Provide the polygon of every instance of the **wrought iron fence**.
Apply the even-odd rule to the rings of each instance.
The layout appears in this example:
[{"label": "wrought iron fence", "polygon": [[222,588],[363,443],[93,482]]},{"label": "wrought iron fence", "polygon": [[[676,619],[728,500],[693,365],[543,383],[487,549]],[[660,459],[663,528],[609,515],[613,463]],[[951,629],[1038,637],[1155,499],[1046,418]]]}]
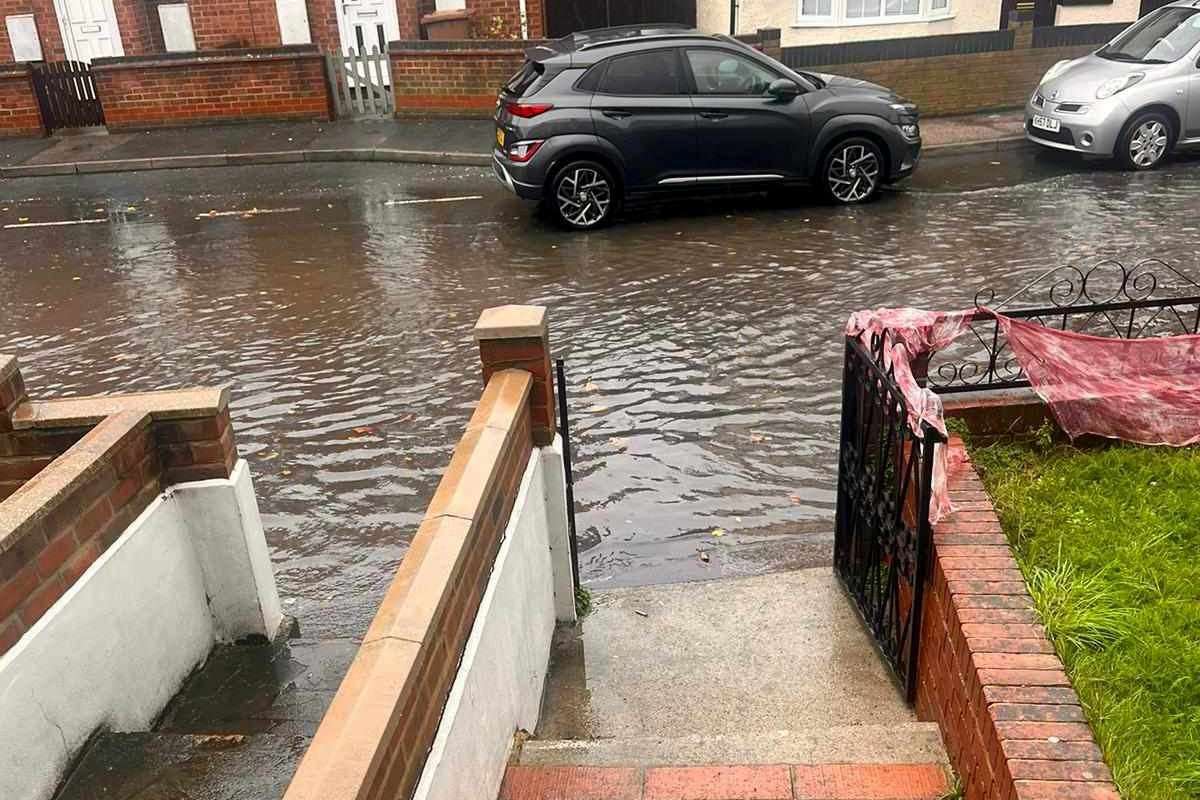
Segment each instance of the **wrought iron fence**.
[{"label": "wrought iron fence", "polygon": [[[1159,259],[1145,259],[1129,267],[1116,260],[1106,260],[1086,268],[1068,265],[1049,270],[999,301],[993,289],[982,289],[975,297],[975,307],[990,307],[1012,318],[1030,320],[1056,329],[1129,339],[1200,332],[1200,284],[1167,262]],[[943,394],[970,391],[1024,387],[1030,385],[994,318],[981,315],[972,319],[968,331],[957,342],[934,356],[925,371],[924,380],[933,391]]]},{"label": "wrought iron fence", "polygon": [[924,583],[932,538],[929,512],[936,447],[945,444],[940,432],[923,423],[919,432],[911,428],[906,400],[890,371],[883,366],[881,340],[869,351],[855,338],[846,339],[834,558],[836,571],[875,640],[882,655],[895,674],[909,704],[915,697]]}]

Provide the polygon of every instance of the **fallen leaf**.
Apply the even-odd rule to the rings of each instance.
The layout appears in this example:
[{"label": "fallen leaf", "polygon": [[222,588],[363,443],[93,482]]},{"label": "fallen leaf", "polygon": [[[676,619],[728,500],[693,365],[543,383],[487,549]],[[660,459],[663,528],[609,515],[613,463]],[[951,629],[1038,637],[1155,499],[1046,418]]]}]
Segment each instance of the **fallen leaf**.
[{"label": "fallen leaf", "polygon": [[273,451],[270,451],[259,456],[260,460],[265,461],[269,461],[278,458],[279,454]]},{"label": "fallen leaf", "polygon": [[710,559],[706,551],[700,551],[699,556],[700,560],[705,563],[709,563]]},{"label": "fallen leaf", "polygon": [[584,391],[591,392],[598,391],[599,387],[593,382],[589,379],[584,386]]},{"label": "fallen leaf", "polygon": [[351,438],[355,438],[365,436],[376,435],[376,430],[369,426],[360,426],[352,429]]},{"label": "fallen leaf", "polygon": [[719,528],[715,528],[711,531],[711,535],[718,538],[724,536],[726,532],[723,528],[717,527]]}]

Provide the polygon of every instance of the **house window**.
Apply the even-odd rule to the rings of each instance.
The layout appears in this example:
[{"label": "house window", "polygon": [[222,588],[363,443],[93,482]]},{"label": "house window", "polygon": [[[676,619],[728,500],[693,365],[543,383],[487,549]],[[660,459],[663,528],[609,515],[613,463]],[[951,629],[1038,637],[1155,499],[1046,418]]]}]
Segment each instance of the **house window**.
[{"label": "house window", "polygon": [[950,0],[797,0],[797,25],[879,24],[893,22],[908,22],[944,18],[951,14]]}]

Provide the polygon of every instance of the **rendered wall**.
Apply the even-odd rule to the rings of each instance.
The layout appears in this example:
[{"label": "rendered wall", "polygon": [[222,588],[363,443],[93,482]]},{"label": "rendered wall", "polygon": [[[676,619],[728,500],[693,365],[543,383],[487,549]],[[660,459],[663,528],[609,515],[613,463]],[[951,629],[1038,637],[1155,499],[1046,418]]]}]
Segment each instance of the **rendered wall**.
[{"label": "rendered wall", "polygon": [[1102,3],[1091,5],[1059,6],[1056,17],[1056,25],[1061,26],[1124,22],[1131,22],[1138,18],[1142,0],[1114,0],[1109,4]]},{"label": "rendered wall", "polygon": [[563,487],[561,438],[552,446],[533,451],[493,571],[478,612],[433,745],[415,794],[416,800],[456,800],[497,796],[516,731],[536,729],[556,621],[575,620]]},{"label": "rendered wall", "polygon": [[231,478],[176,485],[159,495],[0,660],[0,798],[39,800],[51,797],[75,755],[95,730],[146,731],[193,669],[202,664],[214,642],[255,634],[274,635],[282,619],[247,465],[239,461]]}]

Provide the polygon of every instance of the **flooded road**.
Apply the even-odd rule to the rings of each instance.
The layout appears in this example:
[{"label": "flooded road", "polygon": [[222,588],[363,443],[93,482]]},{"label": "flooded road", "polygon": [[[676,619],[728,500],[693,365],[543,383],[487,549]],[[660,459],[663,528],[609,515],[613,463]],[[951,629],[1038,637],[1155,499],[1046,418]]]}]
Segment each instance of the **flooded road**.
[{"label": "flooded road", "polygon": [[1058,263],[1157,255],[1198,273],[1200,163],[1180,163],[1154,174],[1132,175],[1015,153],[980,161],[929,165],[915,185],[866,208],[836,209],[806,201],[724,200],[643,209],[622,226],[583,236],[549,229],[480,169],[359,164],[304,165],[15,180],[0,183],[0,270],[0,351],[18,353],[35,396],[49,396],[230,383],[239,449],[251,464],[286,610],[300,617],[309,635],[356,636],[364,631],[482,388],[470,328],[482,307],[510,301],[549,305],[553,349],[567,360],[575,434],[581,563],[586,584],[601,587],[744,574],[829,562],[841,370],[840,327],[851,310],[886,304],[963,308],[985,284],[1004,289]]}]

